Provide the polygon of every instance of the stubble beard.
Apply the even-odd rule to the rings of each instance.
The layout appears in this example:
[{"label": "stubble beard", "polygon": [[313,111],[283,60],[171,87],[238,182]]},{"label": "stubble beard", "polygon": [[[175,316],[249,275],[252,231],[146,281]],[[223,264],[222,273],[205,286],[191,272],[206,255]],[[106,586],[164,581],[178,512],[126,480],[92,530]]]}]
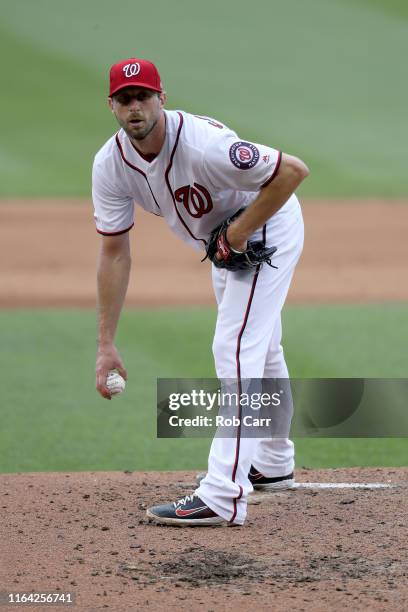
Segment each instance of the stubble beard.
[{"label": "stubble beard", "polygon": [[150,123],[142,130],[135,132],[128,130],[125,126],[121,125],[127,134],[130,139],[136,141],[141,141],[145,139],[152,131],[154,129],[158,122],[159,118],[156,118]]}]

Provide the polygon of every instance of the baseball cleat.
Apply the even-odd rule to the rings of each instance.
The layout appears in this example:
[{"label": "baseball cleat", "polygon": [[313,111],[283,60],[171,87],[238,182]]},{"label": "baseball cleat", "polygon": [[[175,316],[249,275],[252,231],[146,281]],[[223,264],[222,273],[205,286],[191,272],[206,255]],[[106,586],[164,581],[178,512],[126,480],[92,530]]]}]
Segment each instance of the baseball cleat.
[{"label": "baseball cleat", "polygon": [[[291,474],[277,477],[265,477],[251,465],[248,478],[253,486],[254,490],[275,491],[280,491],[293,488],[295,481],[293,471]],[[205,477],[207,473],[201,473],[196,476],[197,483],[200,483]]]},{"label": "baseball cleat", "polygon": [[149,519],[157,523],[176,526],[206,526],[217,525],[228,522],[216,514],[194,493],[175,502],[167,504],[152,507],[147,509],[146,513]]},{"label": "baseball cleat", "polygon": [[254,490],[275,491],[290,489],[294,486],[294,472],[288,475],[275,477],[266,477],[258,471],[251,465],[248,477],[250,481],[253,486]]}]

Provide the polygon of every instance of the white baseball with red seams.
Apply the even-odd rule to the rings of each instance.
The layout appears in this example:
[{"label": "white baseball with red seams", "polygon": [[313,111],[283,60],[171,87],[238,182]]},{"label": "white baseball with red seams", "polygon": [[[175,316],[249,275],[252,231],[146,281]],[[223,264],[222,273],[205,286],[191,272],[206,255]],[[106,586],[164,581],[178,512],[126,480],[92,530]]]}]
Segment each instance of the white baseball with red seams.
[{"label": "white baseball with red seams", "polygon": [[112,397],[121,394],[125,389],[126,383],[123,377],[115,370],[110,370],[108,374],[106,381],[106,386],[111,393]]},{"label": "white baseball with red seams", "polygon": [[[264,145],[243,141],[231,130],[217,121],[178,111],[165,111],[166,137],[160,152],[150,163],[139,154],[123,129],[110,139],[96,155],[93,170],[93,198],[97,231],[105,235],[116,235],[128,231],[134,224],[135,205],[164,218],[171,230],[185,242],[198,249],[204,249],[210,233],[216,226],[241,208],[251,204],[261,188],[270,182],[278,172],[281,159],[281,152]],[[253,271],[231,272],[213,267],[213,285],[218,307],[218,315],[213,346],[217,376],[222,379],[264,378],[288,378],[288,373],[281,344],[281,313],[295,267],[303,248],[303,220],[299,203],[294,193],[277,213],[251,237],[278,248],[272,260],[277,269],[265,265]],[[242,524],[245,519],[248,493],[253,490],[247,476],[251,464],[264,475],[270,477],[290,474],[294,467],[294,450],[292,442],[285,438],[265,439],[241,438],[238,431],[236,439],[214,438],[210,452],[207,475],[195,492],[212,510],[231,523]]]}]

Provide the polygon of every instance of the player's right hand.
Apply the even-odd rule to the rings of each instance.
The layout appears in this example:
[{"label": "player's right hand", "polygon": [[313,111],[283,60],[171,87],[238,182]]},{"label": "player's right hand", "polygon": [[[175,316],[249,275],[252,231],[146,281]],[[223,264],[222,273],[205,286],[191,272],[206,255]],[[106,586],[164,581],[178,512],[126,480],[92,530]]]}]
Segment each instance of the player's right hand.
[{"label": "player's right hand", "polygon": [[116,369],[123,378],[127,381],[127,372],[118,351],[112,343],[108,345],[99,345],[98,347],[96,359],[96,388],[102,397],[111,400],[111,394],[109,390],[106,386],[106,381],[109,371]]}]

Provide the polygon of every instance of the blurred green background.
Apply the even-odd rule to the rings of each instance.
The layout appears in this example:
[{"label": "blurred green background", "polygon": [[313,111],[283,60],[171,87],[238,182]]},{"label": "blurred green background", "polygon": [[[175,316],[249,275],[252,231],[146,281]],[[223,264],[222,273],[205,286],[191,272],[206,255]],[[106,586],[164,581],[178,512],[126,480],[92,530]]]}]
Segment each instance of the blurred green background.
[{"label": "blurred green background", "polygon": [[91,157],[117,127],[106,107],[108,69],[113,62],[135,55],[149,58],[158,64],[169,98],[168,106],[218,118],[237,130],[242,137],[262,142],[304,158],[313,171],[303,189],[305,195],[373,195],[396,196],[408,194],[406,175],[408,84],[405,59],[408,51],[408,6],[405,0],[264,0],[253,2],[234,0],[199,2],[195,0],[157,0],[151,3],[129,0],[117,4],[109,0],[15,0],[1,3],[0,46],[2,61],[0,195],[88,195]]},{"label": "blurred green background", "polygon": [[[408,84],[405,65],[408,48],[408,4],[403,0],[263,0],[253,3],[236,0],[198,2],[182,0],[147,2],[123,0],[119,5],[107,0],[17,0],[0,2],[0,50],[3,60],[0,99],[0,196],[89,196],[91,162],[96,151],[117,128],[106,106],[108,68],[114,62],[137,54],[157,62],[169,96],[168,107],[216,117],[235,129],[241,137],[265,143],[303,157],[313,171],[301,192],[307,196],[369,196],[402,197],[407,196]],[[95,316],[87,311],[0,311],[0,368],[4,377],[0,405],[0,470],[9,472],[38,470],[181,469],[205,468],[209,440],[157,440],[155,433],[155,377],[213,376],[211,342],[215,319],[215,309],[163,310],[124,312],[117,339],[131,375],[126,394],[111,403],[101,400],[94,391]],[[357,306],[291,306],[285,310],[284,343],[292,376],[406,377],[406,332],[408,321],[406,304]],[[407,465],[407,440],[301,440],[297,444],[297,465],[337,467],[343,465]]]}]

